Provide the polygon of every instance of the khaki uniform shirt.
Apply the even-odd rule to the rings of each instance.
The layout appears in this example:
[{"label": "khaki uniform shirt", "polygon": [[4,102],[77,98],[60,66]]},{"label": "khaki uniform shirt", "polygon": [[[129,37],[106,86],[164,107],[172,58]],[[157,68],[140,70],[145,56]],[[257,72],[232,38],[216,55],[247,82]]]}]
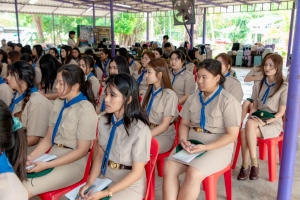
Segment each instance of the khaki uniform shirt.
[{"label": "khaki uniform shirt", "polygon": [[[226,130],[225,128],[229,127],[240,126],[241,120],[241,114],[242,110],[241,105],[230,93],[223,89],[222,89],[219,95],[214,98],[209,104],[205,106],[205,129],[212,133],[219,134],[224,134]],[[199,90],[189,96],[180,113],[180,116],[185,120],[190,122],[190,127],[200,127],[200,116],[201,112],[202,104],[200,103]],[[217,90],[204,100],[205,102],[214,95]]]},{"label": "khaki uniform shirt", "polygon": [[[132,166],[133,162],[142,162],[147,163],[150,158],[150,151],[151,137],[152,139],[150,128],[141,121],[132,122],[131,126],[128,131],[128,136],[123,124],[118,126],[116,130],[115,135],[109,157],[109,160],[113,160],[111,161],[128,166]],[[107,119],[104,116],[100,118],[98,125],[98,135],[99,133],[98,142],[102,148],[105,152],[107,146],[110,134],[112,127],[111,125],[107,125]],[[120,177],[119,176],[120,180],[124,177]],[[116,123],[118,121],[115,119]],[[128,173],[130,172],[128,169]]]},{"label": "khaki uniform shirt", "polygon": [[194,71],[195,65],[196,64],[190,62],[186,63],[186,65],[185,65],[187,70],[191,72],[193,75]]},{"label": "khaki uniform shirt", "polygon": [[2,68],[1,75],[0,76],[5,79],[7,78],[8,74],[8,64],[6,63],[2,63]]},{"label": "khaki uniform shirt", "polygon": [[41,70],[40,68],[36,66],[35,69],[35,83],[36,85],[40,83],[42,79],[42,75]]},{"label": "khaki uniform shirt", "polygon": [[[65,109],[64,109],[62,117],[54,142],[60,144],[76,149],[78,140],[94,140],[96,137],[95,131],[96,131],[97,120],[97,116],[95,110],[93,106],[89,101],[83,100]],[[54,127],[64,102],[64,101],[58,98],[54,102],[54,106],[50,117],[49,126]]]},{"label": "khaki uniform shirt", "polygon": [[[190,71],[186,70],[185,71],[178,75],[175,80],[172,86],[178,97],[178,99],[179,99],[187,94],[192,94],[195,90],[195,85],[194,76]],[[174,77],[172,72],[170,70],[170,76],[171,82],[173,81],[173,77]]]},{"label": "khaki uniform shirt", "polygon": [[241,103],[241,102],[243,98],[243,93],[242,86],[239,80],[231,76],[227,76],[224,85],[224,89],[234,96],[237,100],[237,101]]},{"label": "khaki uniform shirt", "polygon": [[141,64],[137,61],[136,60],[131,64],[133,65],[129,66],[130,72],[132,76],[136,79],[137,79],[139,75],[138,72],[138,71],[141,66]]},{"label": "khaki uniform shirt", "polygon": [[[144,74],[143,79],[140,84],[139,86],[139,90],[142,91],[143,90],[147,90],[148,86],[146,79],[146,74]],[[141,70],[145,70],[145,69],[143,66]],[[136,80],[140,77],[141,73],[137,78]]]},{"label": "khaki uniform shirt", "polygon": [[100,81],[102,81],[103,72],[100,67],[96,67],[98,68],[95,68],[96,74],[97,79]]},{"label": "khaki uniform shirt", "polygon": [[74,40],[70,38],[68,40],[68,46],[71,46],[73,49],[76,45],[76,44]]},{"label": "khaki uniform shirt", "polygon": [[0,98],[7,106],[11,106],[10,105],[12,102],[13,97],[14,97],[12,89],[5,83],[1,84],[0,85]]},{"label": "khaki uniform shirt", "polygon": [[100,85],[99,81],[95,76],[91,76],[89,79],[89,81],[90,81],[92,85],[92,89],[95,99],[97,99],[99,90],[100,89]]},{"label": "khaki uniform shirt", "polygon": [[3,173],[1,174],[0,175],[0,199],[3,200],[28,200],[28,195],[27,190],[23,185],[15,173]]},{"label": "khaki uniform shirt", "polygon": [[263,71],[261,70],[263,70],[261,66],[255,66],[252,68],[251,69],[246,76],[246,77],[249,76],[259,76],[263,75]]}]

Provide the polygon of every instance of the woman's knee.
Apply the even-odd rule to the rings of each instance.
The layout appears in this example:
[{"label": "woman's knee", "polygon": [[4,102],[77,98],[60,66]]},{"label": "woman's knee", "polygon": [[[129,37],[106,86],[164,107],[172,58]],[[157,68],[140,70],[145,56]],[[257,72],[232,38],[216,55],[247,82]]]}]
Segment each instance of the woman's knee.
[{"label": "woman's knee", "polygon": [[189,166],[187,169],[185,177],[185,181],[186,181],[191,184],[201,184],[201,183],[204,179],[205,177],[201,171],[199,169]]},{"label": "woman's knee", "polygon": [[183,173],[184,173],[186,166],[180,163],[176,162],[172,160],[166,160],[164,164],[164,176],[178,176]]},{"label": "woman's knee", "polygon": [[246,129],[252,128],[256,128],[258,125],[257,121],[256,121],[253,119],[248,119],[246,123]]},{"label": "woman's knee", "polygon": [[249,109],[249,107],[251,103],[247,100],[243,102],[245,103],[242,104],[242,109],[248,111]]}]

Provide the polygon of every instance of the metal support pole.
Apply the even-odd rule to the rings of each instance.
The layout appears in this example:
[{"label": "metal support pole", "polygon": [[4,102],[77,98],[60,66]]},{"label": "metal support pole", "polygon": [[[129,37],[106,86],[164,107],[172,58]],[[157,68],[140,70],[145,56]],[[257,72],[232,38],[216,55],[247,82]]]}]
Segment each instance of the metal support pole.
[{"label": "metal support pole", "polygon": [[[95,17],[95,3],[93,2],[92,6],[93,4],[93,30],[95,27],[96,20]],[[93,31],[94,40],[94,44],[96,41],[96,35]]]},{"label": "metal support pole", "polygon": [[191,24],[190,33],[190,49],[193,50],[193,46],[194,42],[193,43],[194,35],[194,24]]},{"label": "metal support pole", "polygon": [[19,25],[18,10],[17,0],[15,0],[15,7],[16,19],[17,29],[18,39],[18,43],[20,43],[20,34]]},{"label": "metal support pole", "polygon": [[[299,112],[300,108],[300,79],[299,81],[300,73],[300,37],[295,37],[293,44],[293,58],[291,62],[290,75],[289,82],[287,103],[286,116],[285,122],[283,146],[281,163],[279,179],[279,184],[277,196],[277,200],[286,200],[292,198],[292,194],[294,174],[294,169],[298,139],[299,124],[300,116]],[[298,2],[296,6],[297,15],[296,13],[296,24],[300,22],[300,5]],[[300,26],[295,26],[295,31],[294,35],[296,36],[300,34]]]},{"label": "metal support pole", "polygon": [[54,15],[52,12],[52,26],[53,36],[54,42],[54,46],[56,46],[56,41],[55,32],[54,19]]},{"label": "metal support pole", "polygon": [[295,6],[295,2],[293,2],[293,7],[291,11],[290,25],[289,36],[288,46],[287,59],[286,66],[289,66],[291,64],[289,58],[289,57],[291,53],[291,46],[293,35],[294,20]]},{"label": "metal support pole", "polygon": [[202,44],[205,44],[206,40],[206,8],[204,8],[203,13],[203,23],[202,38]]},{"label": "metal support pole", "polygon": [[149,40],[149,12],[147,12],[146,15],[146,39],[148,43]]},{"label": "metal support pole", "polygon": [[114,24],[113,9],[113,0],[110,0],[110,10],[111,26],[111,53],[112,57],[115,57],[115,47],[114,32]]}]

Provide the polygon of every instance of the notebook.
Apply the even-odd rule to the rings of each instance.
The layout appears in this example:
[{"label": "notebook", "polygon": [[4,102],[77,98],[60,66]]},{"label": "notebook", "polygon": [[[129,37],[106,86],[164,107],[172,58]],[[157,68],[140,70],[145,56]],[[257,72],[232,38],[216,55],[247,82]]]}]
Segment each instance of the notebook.
[{"label": "notebook", "polygon": [[[94,185],[90,188],[92,189],[92,193],[90,194],[93,194],[99,191],[101,191],[109,185],[112,181],[110,179],[106,178],[101,179],[97,178],[94,183]],[[77,196],[81,187],[82,187],[87,183],[83,183],[69,192],[64,195],[70,200],[74,200],[79,197]],[[89,187],[88,191],[90,189]]]},{"label": "notebook", "polygon": [[[202,154],[206,152],[204,151],[200,152],[191,154],[186,151],[186,150],[183,149],[181,150],[177,153],[172,156],[172,158],[173,158],[187,164],[193,160],[193,159]],[[194,146],[194,144],[191,145]]]},{"label": "notebook", "polygon": [[[33,161],[33,163],[38,162],[46,162],[56,159],[57,157],[56,155],[44,154],[42,155]],[[30,169],[34,168],[35,165],[29,165],[31,166],[26,166],[26,170],[30,170]]]}]

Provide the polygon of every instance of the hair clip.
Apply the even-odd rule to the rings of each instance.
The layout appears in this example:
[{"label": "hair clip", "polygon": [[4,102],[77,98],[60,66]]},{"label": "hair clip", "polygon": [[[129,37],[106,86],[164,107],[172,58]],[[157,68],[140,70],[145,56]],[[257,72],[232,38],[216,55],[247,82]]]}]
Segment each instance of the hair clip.
[{"label": "hair clip", "polygon": [[12,126],[13,132],[15,132],[19,129],[22,128],[22,124],[19,118],[17,117],[13,117],[13,128]]}]

